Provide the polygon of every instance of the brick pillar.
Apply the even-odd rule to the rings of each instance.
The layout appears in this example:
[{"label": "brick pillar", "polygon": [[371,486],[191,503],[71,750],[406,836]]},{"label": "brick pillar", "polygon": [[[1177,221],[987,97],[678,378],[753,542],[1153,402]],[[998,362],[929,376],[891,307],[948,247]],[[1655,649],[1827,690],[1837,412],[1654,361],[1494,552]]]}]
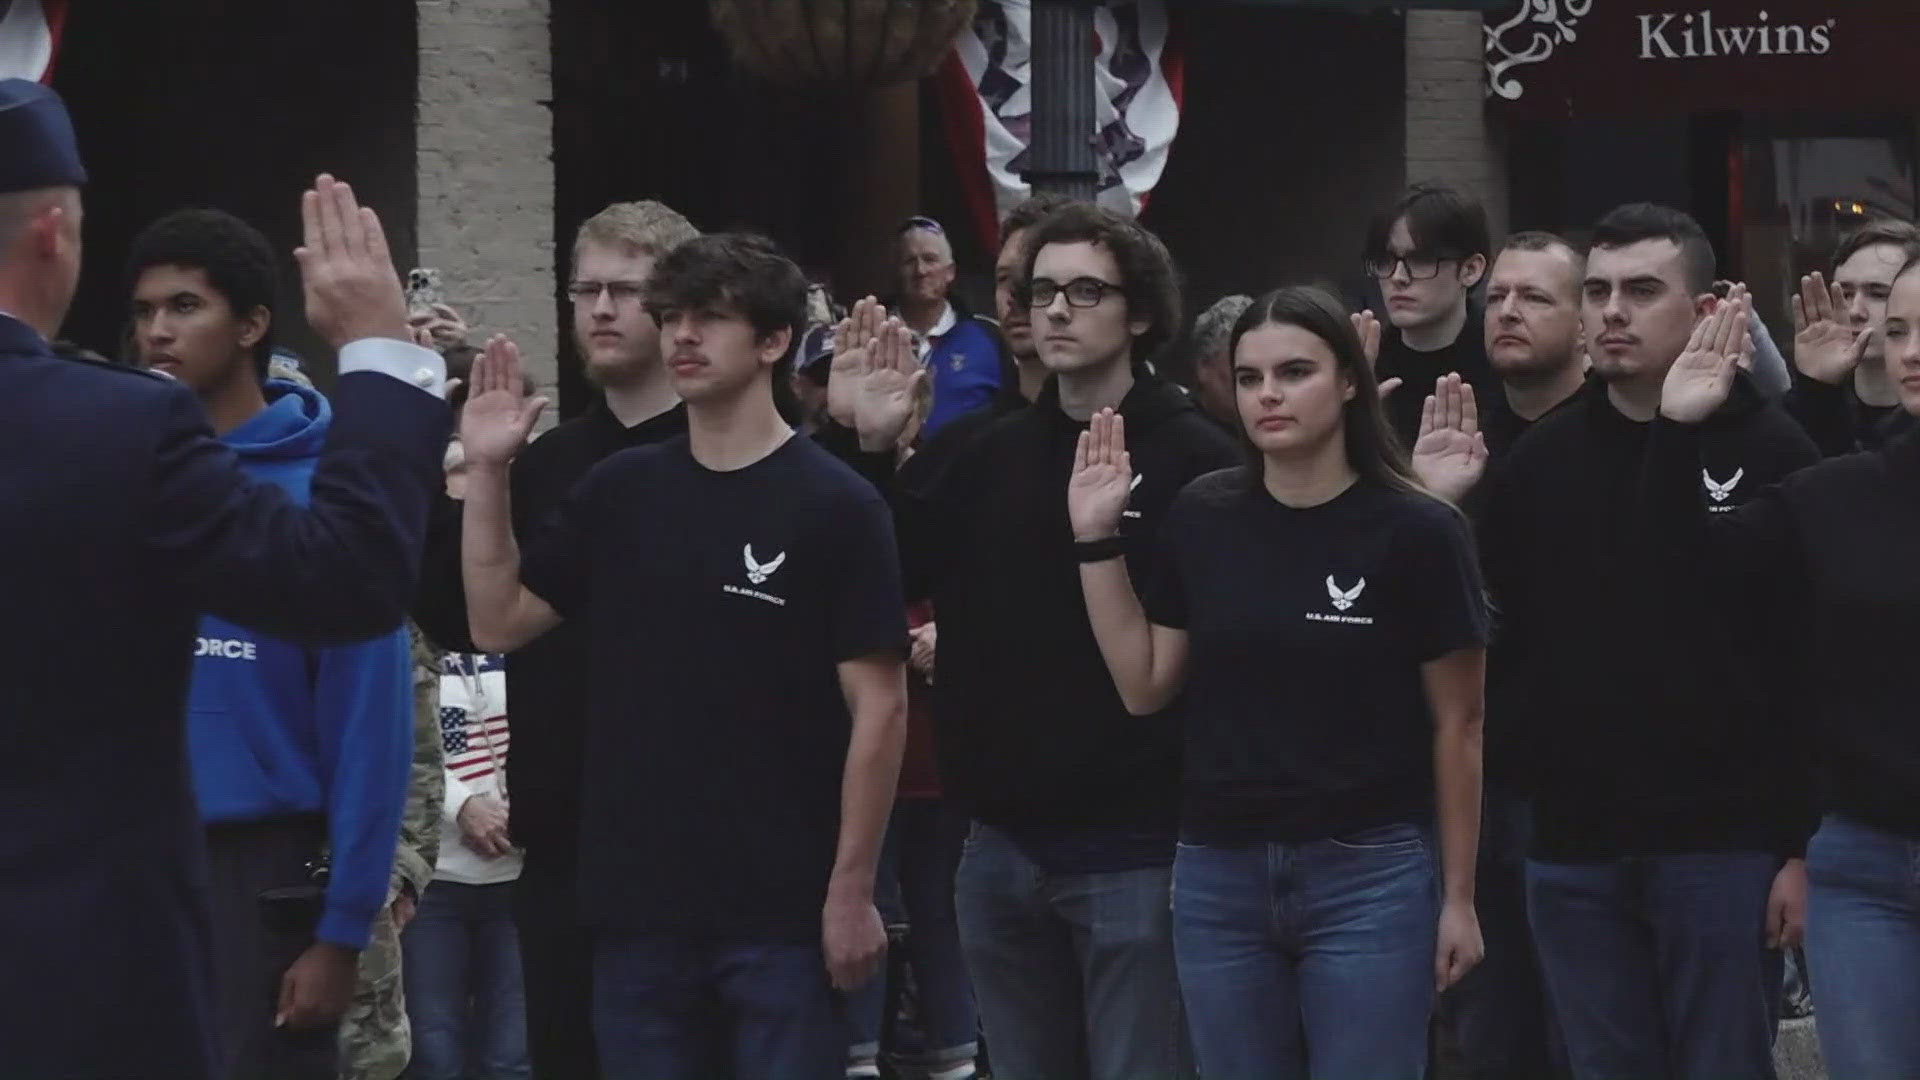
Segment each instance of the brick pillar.
[{"label": "brick pillar", "polygon": [[418,229],[419,265],[440,270],[448,301],[461,310],[474,331],[474,345],[493,332],[509,332],[522,347],[528,371],[543,392],[557,402],[553,139],[549,103],[552,93],[548,0],[417,0],[419,55],[417,111]]},{"label": "brick pillar", "polygon": [[1483,16],[1478,12],[1409,11],[1406,16],[1406,171],[1409,182],[1432,178],[1448,181],[1474,192],[1485,204],[1496,245],[1507,229],[1508,209],[1504,148],[1486,119]]}]

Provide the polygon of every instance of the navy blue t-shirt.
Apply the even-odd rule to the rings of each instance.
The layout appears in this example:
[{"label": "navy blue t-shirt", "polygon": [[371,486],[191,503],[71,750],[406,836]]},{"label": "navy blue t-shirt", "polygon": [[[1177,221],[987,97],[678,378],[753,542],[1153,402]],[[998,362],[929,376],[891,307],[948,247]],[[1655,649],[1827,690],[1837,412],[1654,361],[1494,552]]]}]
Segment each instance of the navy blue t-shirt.
[{"label": "navy blue t-shirt", "polygon": [[1181,491],[1161,528],[1159,569],[1143,604],[1151,622],[1189,632],[1189,657],[1182,709],[1186,732],[1182,834],[1189,842],[1294,841],[1336,837],[1385,824],[1427,821],[1434,812],[1432,718],[1420,666],[1451,652],[1484,646],[1489,628],[1483,590],[1466,525],[1456,510],[1433,498],[1362,479],[1325,504],[1298,510],[1277,502],[1245,468],[1201,476]]},{"label": "navy blue t-shirt", "polygon": [[875,489],[811,440],[797,436],[751,467],[720,473],[699,465],[684,437],[620,452],[600,463],[576,486],[522,561],[523,583],[567,618],[586,624],[590,665],[579,888],[583,915],[592,926],[796,942],[815,942],[837,844],[841,790],[851,722],[835,670],[839,662],[905,648],[905,611],[890,513]]}]

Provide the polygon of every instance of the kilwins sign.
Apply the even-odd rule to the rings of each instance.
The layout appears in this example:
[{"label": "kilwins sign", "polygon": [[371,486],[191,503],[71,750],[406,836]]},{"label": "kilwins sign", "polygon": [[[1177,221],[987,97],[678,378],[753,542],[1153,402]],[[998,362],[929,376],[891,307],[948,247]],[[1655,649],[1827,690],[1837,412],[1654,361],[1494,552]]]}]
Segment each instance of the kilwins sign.
[{"label": "kilwins sign", "polygon": [[1486,16],[1485,57],[1489,105],[1505,112],[1559,116],[1613,112],[1798,109],[1841,100],[1848,107],[1920,108],[1920,80],[1913,79],[1913,43],[1920,38],[1920,0],[1597,0],[1517,0],[1515,5]]}]

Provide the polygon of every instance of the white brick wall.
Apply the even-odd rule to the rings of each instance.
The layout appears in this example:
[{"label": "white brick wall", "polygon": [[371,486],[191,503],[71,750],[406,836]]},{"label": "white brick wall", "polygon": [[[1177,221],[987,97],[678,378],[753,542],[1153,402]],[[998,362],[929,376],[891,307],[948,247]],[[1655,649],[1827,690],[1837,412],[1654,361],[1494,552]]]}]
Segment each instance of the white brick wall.
[{"label": "white brick wall", "polygon": [[1507,196],[1503,149],[1487,122],[1484,101],[1484,37],[1482,16],[1478,12],[1409,11],[1406,16],[1406,169],[1409,182],[1430,179],[1442,179],[1473,191],[1485,204],[1496,244],[1507,228]]},{"label": "white brick wall", "polygon": [[419,55],[417,133],[419,265],[440,269],[446,294],[474,328],[474,345],[493,332],[507,332],[521,344],[531,377],[557,402],[552,116],[546,103],[552,96],[548,0],[417,0]]}]

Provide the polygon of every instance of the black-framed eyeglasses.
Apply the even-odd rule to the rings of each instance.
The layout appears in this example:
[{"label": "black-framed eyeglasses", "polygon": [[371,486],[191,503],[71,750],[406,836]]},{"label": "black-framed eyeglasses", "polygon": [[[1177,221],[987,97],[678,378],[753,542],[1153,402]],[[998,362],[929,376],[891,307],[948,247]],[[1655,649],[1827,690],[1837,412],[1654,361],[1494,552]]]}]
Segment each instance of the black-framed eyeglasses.
[{"label": "black-framed eyeglasses", "polygon": [[617,304],[637,302],[644,298],[646,283],[641,281],[600,281],[577,280],[569,283],[566,292],[575,304],[591,304],[596,302],[604,292]]},{"label": "black-framed eyeglasses", "polygon": [[1126,295],[1126,288],[1092,277],[1078,277],[1063,285],[1050,279],[1036,277],[1019,288],[1025,295],[1028,306],[1035,308],[1050,307],[1058,296],[1064,295],[1069,306],[1077,308],[1092,308],[1098,306],[1108,294]]},{"label": "black-framed eyeglasses", "polygon": [[1458,257],[1448,254],[1421,252],[1410,252],[1400,256],[1389,252],[1378,256],[1369,256],[1364,263],[1367,272],[1373,277],[1383,280],[1392,278],[1403,266],[1409,279],[1418,280],[1432,279],[1437,276],[1443,264],[1460,261]]}]

